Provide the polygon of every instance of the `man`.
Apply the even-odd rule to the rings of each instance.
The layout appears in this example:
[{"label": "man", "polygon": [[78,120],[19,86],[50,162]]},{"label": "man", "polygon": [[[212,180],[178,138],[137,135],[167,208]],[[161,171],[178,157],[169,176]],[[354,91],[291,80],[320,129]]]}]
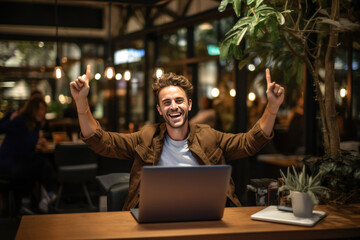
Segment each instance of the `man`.
[{"label": "man", "polygon": [[[87,97],[89,90],[89,81],[91,77],[91,69],[88,65],[86,74],[70,83],[71,92],[76,103],[83,140],[96,152],[101,155],[114,158],[133,160],[128,195],[122,210],[128,210],[135,207],[139,201],[139,191],[141,167],[152,165],[176,165],[180,166],[225,164],[229,161],[252,155],[259,151],[272,137],[272,132],[277,112],[284,99],[284,88],[271,81],[269,69],[266,70],[268,105],[261,118],[249,132],[236,134],[224,133],[215,130],[206,125],[188,123],[188,113],[192,107],[191,97],[193,90],[193,86],[185,77],[176,75],[172,73],[164,75],[153,84],[153,90],[157,103],[157,110],[164,119],[165,123],[144,126],[140,131],[129,134],[115,133],[102,130],[99,124],[93,117],[89,108]],[[232,180],[227,195],[230,205],[241,206],[240,202],[234,192],[235,188]]]}]

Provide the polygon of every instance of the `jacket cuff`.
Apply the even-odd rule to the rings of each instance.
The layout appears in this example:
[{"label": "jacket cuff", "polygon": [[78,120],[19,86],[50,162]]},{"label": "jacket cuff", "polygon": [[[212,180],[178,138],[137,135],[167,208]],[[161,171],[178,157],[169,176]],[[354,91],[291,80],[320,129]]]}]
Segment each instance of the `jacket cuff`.
[{"label": "jacket cuff", "polygon": [[96,129],[94,133],[87,137],[84,137],[81,131],[80,134],[80,139],[86,143],[86,144],[91,145],[95,144],[99,142],[102,136],[103,132],[103,131],[98,121],[96,121],[97,125]]},{"label": "jacket cuff", "polygon": [[263,131],[260,126],[260,124],[258,120],[251,130],[252,131],[253,131],[255,138],[263,139],[264,141],[265,142],[266,142],[273,139],[274,137],[274,131],[271,132],[270,136],[267,136]]}]

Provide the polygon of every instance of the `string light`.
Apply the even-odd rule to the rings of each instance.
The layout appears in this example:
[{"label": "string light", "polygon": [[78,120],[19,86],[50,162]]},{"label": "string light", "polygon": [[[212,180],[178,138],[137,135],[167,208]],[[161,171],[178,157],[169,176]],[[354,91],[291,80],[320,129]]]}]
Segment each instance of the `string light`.
[{"label": "string light", "polygon": [[107,66],[104,74],[106,78],[110,80],[111,79],[115,76],[115,70],[113,66],[113,63],[111,55],[111,2],[109,3],[108,24],[108,55]]},{"label": "string light", "polygon": [[114,77],[115,73],[114,67],[110,66],[108,66],[105,71],[105,77],[110,80],[111,79]]},{"label": "string light", "polygon": [[96,73],[94,78],[96,79],[94,80],[100,80],[101,76],[101,74],[100,73]]},{"label": "string light", "polygon": [[251,101],[254,101],[256,98],[256,94],[254,92],[250,92],[248,95],[248,99]]},{"label": "string light", "polygon": [[55,0],[55,15],[56,33],[56,65],[54,69],[54,75],[56,79],[61,79],[63,74],[63,72],[62,68],[60,64],[59,54],[59,50],[58,33],[58,4],[57,0]]},{"label": "string light", "polygon": [[214,98],[218,97],[220,93],[220,90],[217,88],[213,88],[211,91],[211,96]]},{"label": "string light", "polygon": [[340,97],[343,98],[347,95],[347,92],[345,88],[341,88],[340,91]]},{"label": "string light", "polygon": [[155,72],[156,78],[161,78],[163,76],[164,72],[163,68],[159,67],[157,68],[156,68]]},{"label": "string light", "polygon": [[119,81],[120,79],[121,81],[122,75],[121,73],[120,73],[118,73],[115,75],[115,79]]},{"label": "string light", "polygon": [[131,79],[131,71],[130,70],[126,70],[124,73],[124,78],[127,82],[128,81]]}]

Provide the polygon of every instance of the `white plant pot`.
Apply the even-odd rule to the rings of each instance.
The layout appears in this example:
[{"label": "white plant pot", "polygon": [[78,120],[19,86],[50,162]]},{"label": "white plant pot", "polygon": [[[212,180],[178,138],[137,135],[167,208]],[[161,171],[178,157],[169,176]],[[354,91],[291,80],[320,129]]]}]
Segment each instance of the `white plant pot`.
[{"label": "white plant pot", "polygon": [[307,193],[303,192],[291,191],[290,194],[293,211],[293,213],[296,217],[307,218],[311,217],[312,215],[314,205],[310,197]]}]

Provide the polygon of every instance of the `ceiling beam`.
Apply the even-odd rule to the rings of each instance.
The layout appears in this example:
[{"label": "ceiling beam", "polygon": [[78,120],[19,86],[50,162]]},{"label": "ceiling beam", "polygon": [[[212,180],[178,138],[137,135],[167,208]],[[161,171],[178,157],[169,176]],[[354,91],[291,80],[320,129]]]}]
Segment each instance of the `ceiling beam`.
[{"label": "ceiling beam", "polygon": [[220,13],[217,8],[215,8],[190,17],[180,18],[177,19],[172,22],[159,26],[147,27],[142,30],[136,32],[130,33],[124,36],[119,36],[113,40],[117,45],[117,47],[121,47],[121,45],[126,45],[132,42],[133,40],[142,39],[149,34],[156,34],[160,32],[162,34],[167,33],[179,28],[184,27],[193,26],[210,20],[213,21],[218,20],[225,17],[235,16],[234,12],[231,7]]},{"label": "ceiling beam", "polygon": [[[55,4],[24,3],[12,2],[0,2],[0,21],[1,25],[26,26],[56,26],[55,19]],[[98,8],[86,6],[62,5],[58,5],[58,27],[76,28],[103,29],[103,8]]]}]

